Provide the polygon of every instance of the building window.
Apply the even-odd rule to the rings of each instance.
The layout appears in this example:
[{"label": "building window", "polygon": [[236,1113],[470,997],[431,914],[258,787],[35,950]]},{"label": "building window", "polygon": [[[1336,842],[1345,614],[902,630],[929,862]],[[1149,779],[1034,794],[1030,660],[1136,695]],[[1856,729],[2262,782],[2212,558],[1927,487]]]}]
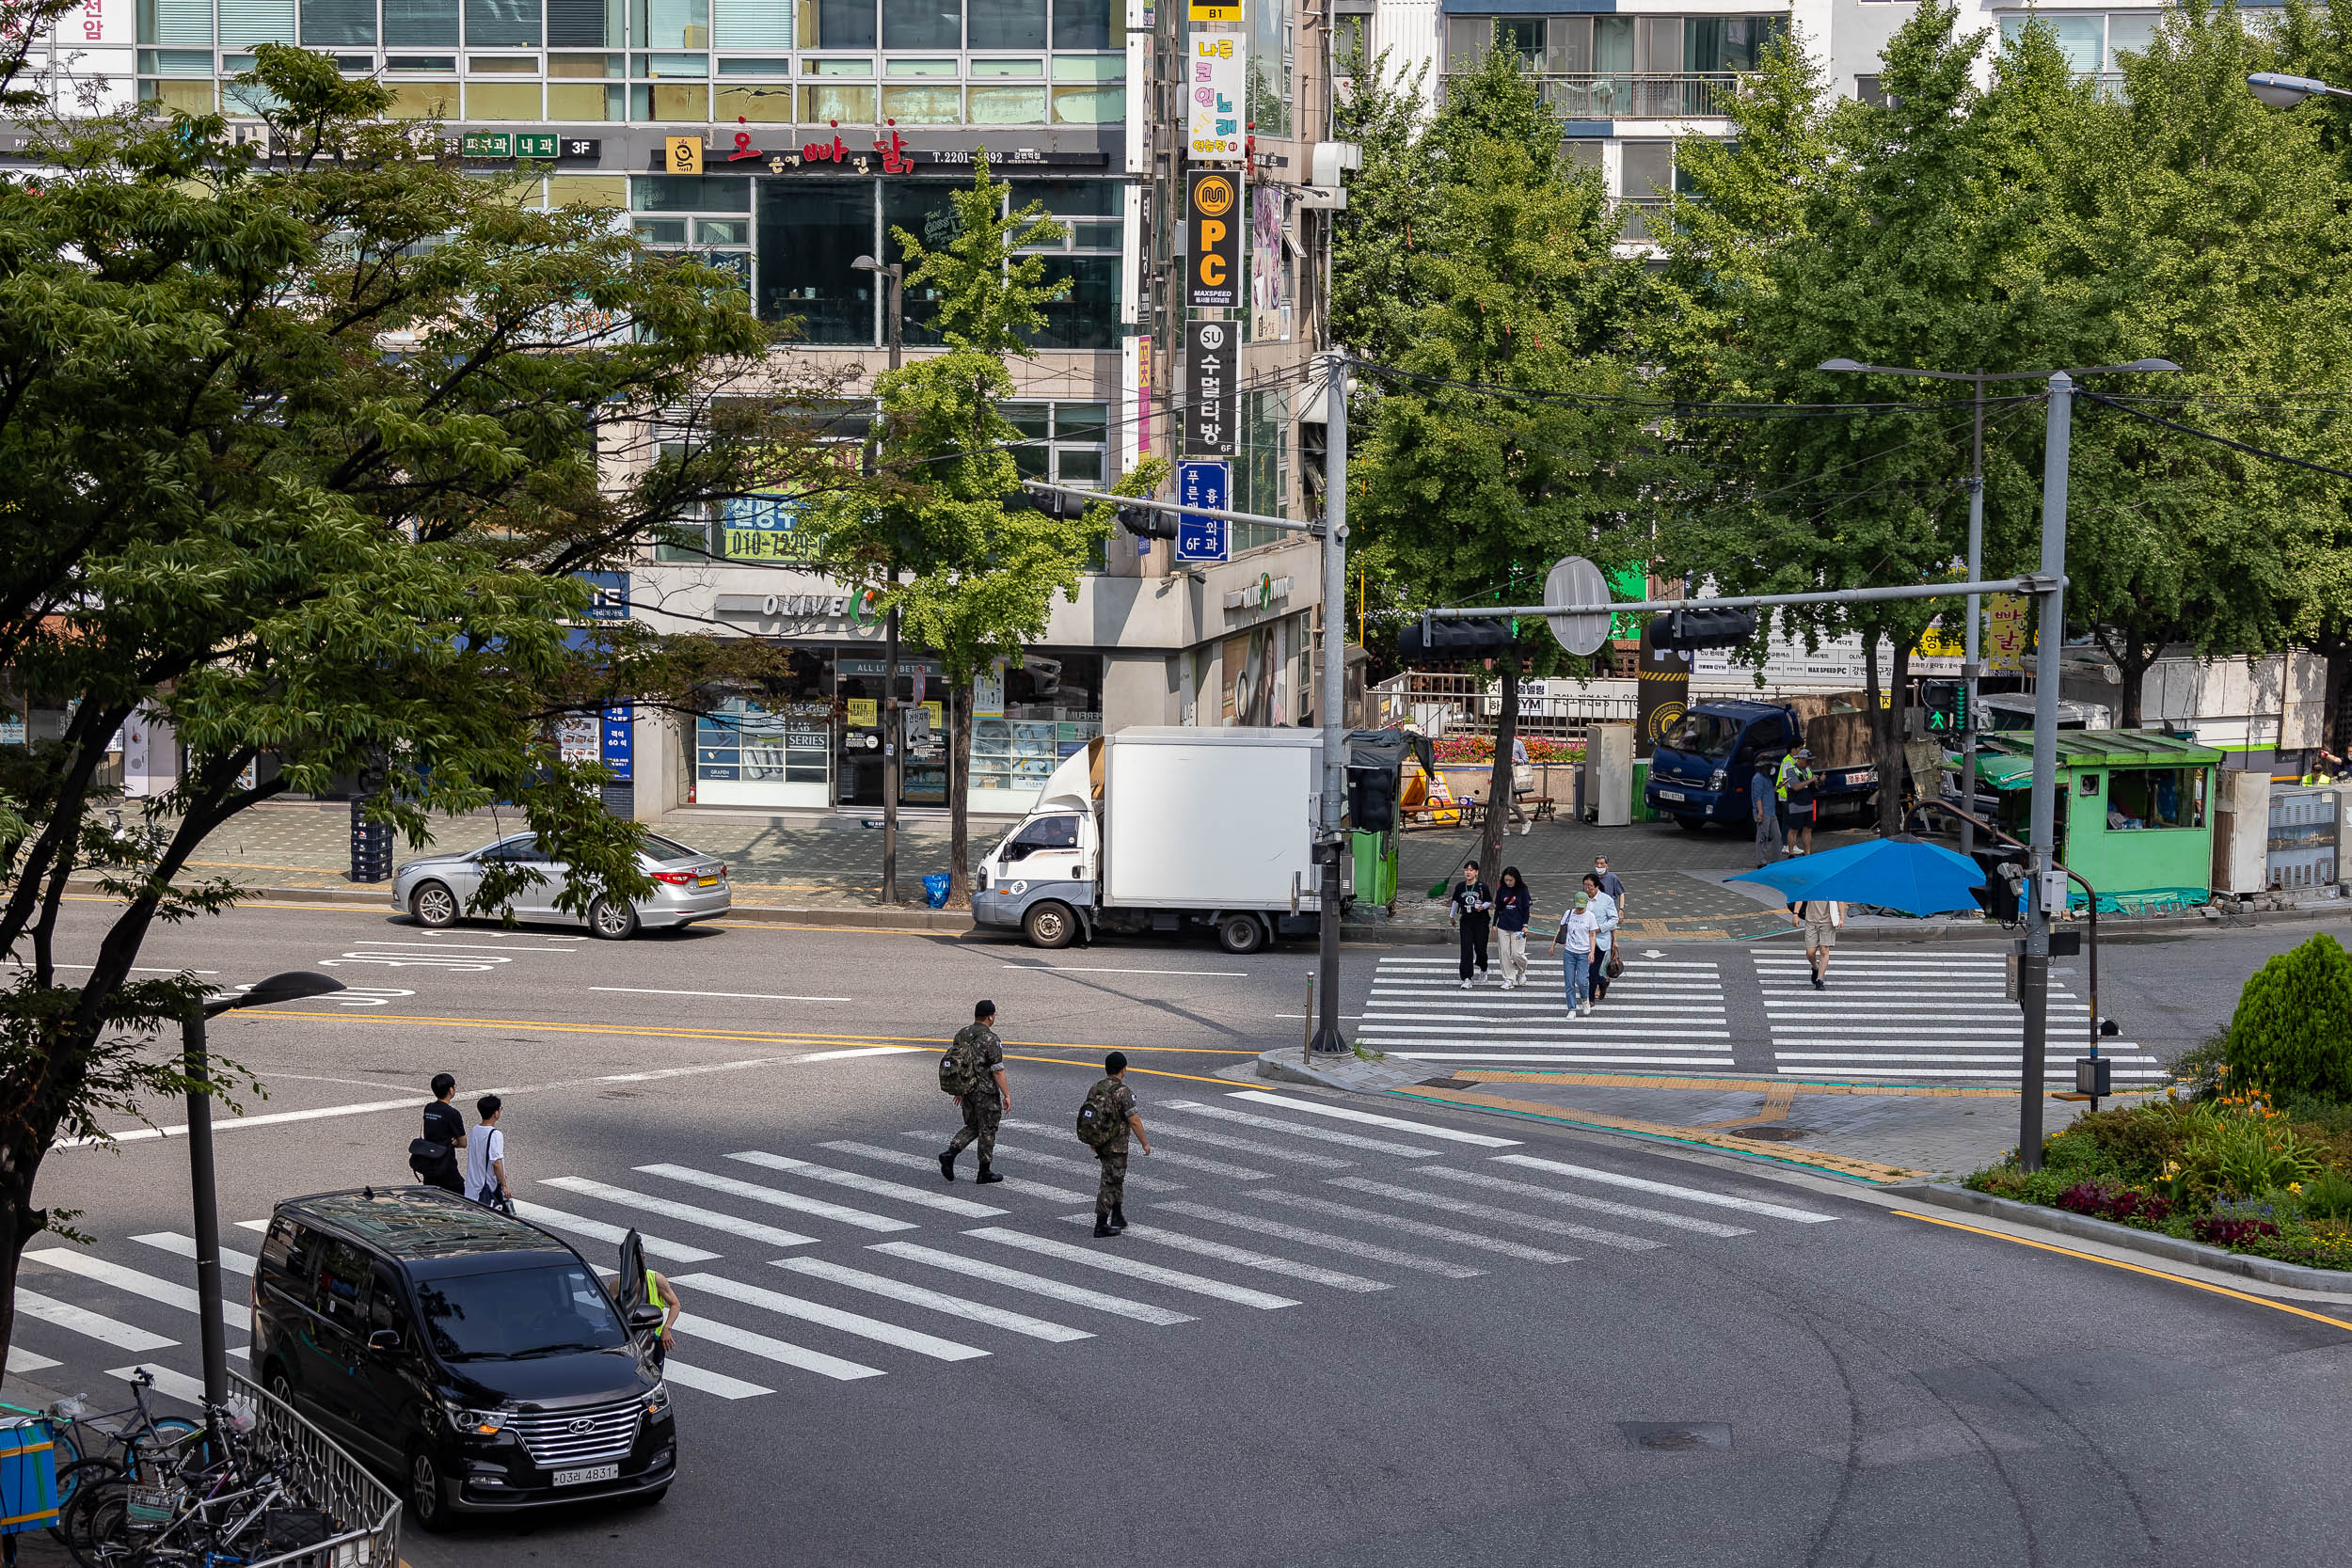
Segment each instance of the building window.
[{"label": "building window", "polygon": [[841,49],[873,49],[879,39],[876,0],[803,0],[799,31],[802,48]]},{"label": "building window", "polygon": [[[383,39],[388,45],[453,47],[460,42],[459,0],[383,0]],[[564,5],[566,0],[550,0],[551,8]],[[224,15],[229,7],[224,0]]]},{"label": "building window", "polygon": [[1877,74],[1857,74],[1854,79],[1855,87],[1854,97],[1864,103],[1879,107],[1889,107],[1892,101],[1883,89],[1881,76]]},{"label": "building window", "polygon": [[1111,0],[1052,0],[1051,46],[1057,50],[1101,51],[1111,48],[1110,23]]},{"label": "building window", "polygon": [[1047,0],[967,0],[969,47],[975,50],[1043,50],[1048,43]]},{"label": "building window", "polygon": [[[1235,463],[1235,510],[1274,516],[1287,516],[1287,468],[1289,424],[1287,398],[1282,388],[1243,393],[1242,424]],[[1258,525],[1233,524],[1231,531],[1233,554],[1289,538],[1282,531]]]},{"label": "building window", "polygon": [[878,244],[873,181],[819,182],[807,179],[762,179],[757,182],[756,223],[758,248],[756,300],[758,314],[766,320],[797,322],[800,341],[815,345],[873,347],[878,341],[875,276],[853,270],[850,264],[859,255],[873,255]]}]

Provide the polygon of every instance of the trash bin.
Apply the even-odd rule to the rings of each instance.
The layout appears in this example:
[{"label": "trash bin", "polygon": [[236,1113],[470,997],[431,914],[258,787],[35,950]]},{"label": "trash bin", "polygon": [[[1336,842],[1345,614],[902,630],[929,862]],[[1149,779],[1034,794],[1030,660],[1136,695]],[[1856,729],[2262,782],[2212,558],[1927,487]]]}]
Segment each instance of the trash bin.
[{"label": "trash bin", "polygon": [[929,874],[922,879],[928,906],[932,909],[943,909],[946,906],[951,881],[950,875],[946,873]]}]

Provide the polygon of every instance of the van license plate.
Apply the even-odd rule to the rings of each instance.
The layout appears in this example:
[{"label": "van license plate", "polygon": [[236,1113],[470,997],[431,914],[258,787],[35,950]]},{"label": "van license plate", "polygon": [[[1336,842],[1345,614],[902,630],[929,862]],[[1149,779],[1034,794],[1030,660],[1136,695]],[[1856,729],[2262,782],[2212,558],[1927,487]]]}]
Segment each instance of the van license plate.
[{"label": "van license plate", "polygon": [[556,1487],[618,1480],[619,1468],[617,1464],[559,1471],[553,1474],[552,1482]]},{"label": "van license plate", "polygon": [[719,880],[718,877],[714,875],[706,875],[698,878],[697,885],[701,887],[712,887],[717,885]]},{"label": "van license plate", "polygon": [[1680,802],[1687,801],[1687,796],[1683,792],[1661,788],[1656,793],[1660,799]]}]

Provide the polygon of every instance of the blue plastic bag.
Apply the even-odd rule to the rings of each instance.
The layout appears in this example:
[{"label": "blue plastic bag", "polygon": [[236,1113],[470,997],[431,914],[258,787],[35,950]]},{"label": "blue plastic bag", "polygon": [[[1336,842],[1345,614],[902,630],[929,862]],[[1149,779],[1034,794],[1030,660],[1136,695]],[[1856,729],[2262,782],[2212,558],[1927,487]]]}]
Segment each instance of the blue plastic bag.
[{"label": "blue plastic bag", "polygon": [[932,909],[942,909],[946,907],[949,893],[951,878],[946,873],[925,875],[923,881],[928,906]]}]

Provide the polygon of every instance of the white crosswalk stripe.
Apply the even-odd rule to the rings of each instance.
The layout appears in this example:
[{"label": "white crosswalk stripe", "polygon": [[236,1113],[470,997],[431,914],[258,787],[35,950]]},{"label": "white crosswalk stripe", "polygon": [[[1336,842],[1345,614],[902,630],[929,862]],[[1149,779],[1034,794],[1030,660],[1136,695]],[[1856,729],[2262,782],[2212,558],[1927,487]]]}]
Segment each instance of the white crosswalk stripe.
[{"label": "white crosswalk stripe", "polygon": [[1241,1305],[1267,1310],[1301,1305],[1295,1300],[1177,1270],[1168,1269],[1124,1256],[1039,1237],[1001,1227],[981,1227],[964,1233],[969,1236],[1073,1263]]},{"label": "white crosswalk stripe", "polygon": [[7,1354],[6,1370],[9,1372],[23,1375],[63,1365],[59,1361],[11,1344]]},{"label": "white crosswalk stripe", "polygon": [[1460,990],[1453,959],[1382,958],[1366,1002],[1359,1037],[1392,1056],[1418,1061],[1541,1067],[1731,1069],[1735,1064],[1723,978],[1716,960],[1636,960],[1587,1016],[1571,1012],[1557,957],[1534,961],[1522,988],[1506,992],[1484,979],[1470,991]]},{"label": "white crosswalk stripe", "polygon": [[882,1370],[682,1311],[675,1321],[675,1331],[681,1336],[733,1349],[764,1359],[838,1381],[848,1382],[886,1375]]},{"label": "white crosswalk stripe", "polygon": [[1046,1341],[1059,1343],[1092,1338],[1091,1333],[993,1306],[964,1299],[816,1258],[800,1256],[771,1260],[773,1266],[858,1291]]},{"label": "white crosswalk stripe", "polygon": [[[2013,1080],[2022,1065],[2023,1022],[2019,1006],[2006,997],[2006,959],[1999,953],[1952,953],[1934,956],[1832,952],[1825,988],[1812,986],[1810,963],[1800,951],[1760,947],[1751,950],[1772,1042],[1775,1071],[1785,1075],[1860,1079]],[[2085,1000],[2055,981],[2050,1000],[2053,1034],[2045,1062],[2048,1080],[2072,1083],[2073,1059],[2089,1041],[2090,1009]],[[2169,1076],[2157,1059],[2131,1040],[2100,1041],[2100,1055],[2113,1059],[2112,1075],[2121,1082],[2158,1082]]]},{"label": "white crosswalk stripe", "polygon": [[1465,1199],[1443,1194],[1365,1178],[1330,1178],[1331,1183],[1350,1190],[1438,1210],[1517,1226],[1629,1251],[1658,1250],[1661,1243]]},{"label": "white crosswalk stripe", "polygon": [[816,1238],[754,1222],[715,1211],[683,1204],[588,1179],[568,1177],[544,1179],[543,1184],[621,1206],[733,1234],[770,1245],[787,1247],[815,1244]]},{"label": "white crosswalk stripe", "polygon": [[[135,1242],[168,1252],[192,1261],[197,1256],[194,1237],[173,1232],[157,1232],[132,1237]],[[258,1257],[224,1245],[220,1250],[220,1264],[224,1272],[250,1276],[258,1265]]]},{"label": "white crosswalk stripe", "polygon": [[1272,1132],[1279,1132],[1297,1138],[1369,1151],[1424,1158],[1436,1155],[1437,1149],[1350,1133],[1237,1110],[1229,1107],[1178,1100],[1154,1108],[1154,1116],[1164,1118],[1169,1112],[1229,1122]]},{"label": "white crosswalk stripe", "polygon": [[973,1360],[989,1354],[988,1351],[807,1300],[703,1272],[676,1276],[678,1286],[809,1323],[943,1361]]},{"label": "white crosswalk stripe", "polygon": [[963,1217],[985,1218],[1001,1216],[1007,1211],[942,1193],[761,1151],[746,1150],[727,1155],[732,1160]]},{"label": "white crosswalk stripe", "polygon": [[1607,1200],[1489,1175],[1482,1172],[1435,1165],[1417,1167],[1415,1173],[1487,1190],[1522,1196],[1622,1218],[1720,1237],[1753,1234],[1748,1228]]},{"label": "white crosswalk stripe", "polygon": [[151,1364],[107,1369],[106,1377],[128,1382],[142,1370],[151,1378],[155,1391],[192,1405],[201,1406],[205,1388],[200,1379],[167,1367]]},{"label": "white crosswalk stripe", "polygon": [[[138,1295],[194,1314],[200,1310],[197,1290],[96,1258],[73,1248],[53,1247],[29,1250],[23,1255],[25,1261],[81,1275],[128,1293]],[[223,1300],[218,1305],[224,1323],[244,1332],[250,1327],[250,1306],[241,1301]]]},{"label": "white crosswalk stripe", "polygon": [[1263,1090],[1242,1090],[1233,1092],[1231,1098],[1338,1119],[1407,1132],[1417,1136],[1490,1148],[1518,1147],[1522,1141],[1373,1113],[1319,1101],[1273,1094]]},{"label": "white crosswalk stripe", "polygon": [[[1000,1140],[996,1147],[995,1163],[1035,1165],[1083,1177],[1091,1182],[1100,1179],[1100,1164],[1092,1159],[1048,1153],[1024,1146],[1014,1146]],[[1184,1190],[1184,1184],[1136,1173],[1132,1169],[1125,1180],[1129,1187],[1145,1192],[1171,1192]],[[911,1138],[935,1139],[935,1133],[910,1132],[905,1135]],[[1092,1194],[1086,1194],[1083,1200],[1091,1201]]]},{"label": "white crosswalk stripe", "polygon": [[1248,1196],[1302,1210],[1443,1242],[1479,1251],[1491,1252],[1531,1262],[1547,1263],[1578,1262],[1578,1257],[1551,1252],[1515,1242],[1313,1196],[1272,1189],[1248,1189]]},{"label": "white crosswalk stripe", "polygon": [[1816,1211],[1668,1183],[1528,1155],[1495,1156],[1495,1162],[1565,1175],[1596,1182],[1716,1207],[1722,1207],[1800,1223],[1828,1223],[1837,1217]]},{"label": "white crosswalk stripe", "polygon": [[1009,1289],[1158,1326],[1167,1326],[1197,1321],[1194,1316],[1022,1271],[911,1243],[872,1243],[869,1249],[992,1283]]},{"label": "white crosswalk stripe", "polygon": [[663,1375],[667,1381],[732,1401],[771,1395],[775,1391],[760,1385],[717,1373],[685,1363],[673,1356],[664,1363]]},{"label": "white crosswalk stripe", "polygon": [[1200,1144],[1314,1169],[1341,1169],[1353,1167],[1354,1162],[1343,1158],[1279,1146],[1269,1142],[1186,1126],[1170,1130],[1164,1116],[1152,1123],[1156,1144],[1171,1137],[1183,1144]]},{"label": "white crosswalk stripe", "polygon": [[171,1347],[180,1342],[20,1286],[15,1294],[16,1310],[21,1318],[28,1318],[133,1352],[145,1352]]},{"label": "white crosswalk stripe", "polygon": [[655,1164],[634,1167],[637,1171],[755,1202],[834,1221],[870,1231],[884,1233],[917,1228],[916,1224],[789,1192],[673,1164]]},{"label": "white crosswalk stripe", "polygon": [[[1356,1292],[1370,1292],[1391,1289],[1388,1283],[1247,1249],[1151,1225],[1129,1224],[1123,1227],[1122,1236],[1135,1238],[1245,1267]],[[1063,1217],[1069,1223],[1091,1227],[1095,1218],[1090,1211]]]},{"label": "white crosswalk stripe", "polygon": [[[1156,1146],[1149,1157],[1156,1163],[1239,1180],[1269,1180],[1269,1173],[1183,1152],[1162,1148]],[[1064,1129],[1041,1123],[1006,1118],[1002,1126],[1052,1136],[1063,1133]],[[1136,1175],[1130,1174],[1126,1180],[1132,1184],[1138,1181]]]},{"label": "white crosswalk stripe", "polygon": [[1256,1233],[1358,1257],[1401,1268],[1458,1279],[1482,1276],[1485,1271],[1352,1238],[1337,1236],[1258,1215],[1238,1212],[1179,1199],[1160,1206],[1168,1212],[1221,1224]]},{"label": "white crosswalk stripe", "polygon": [[[618,1245],[626,1240],[628,1227],[614,1226],[519,1198],[514,1201],[517,1216],[554,1230],[577,1234]],[[640,1231],[640,1244],[648,1258],[691,1264],[717,1259],[722,1254],[677,1243]]]},{"label": "white crosswalk stripe", "polygon": [[[833,1152],[845,1153],[902,1167],[928,1171],[936,1180],[938,1169],[935,1158],[854,1141],[842,1140],[824,1143],[821,1147]],[[1090,1201],[1093,1194],[1057,1187],[1009,1175],[1002,1184],[990,1190],[1040,1198],[1057,1205]],[[910,1134],[929,1138],[929,1134]]]}]

